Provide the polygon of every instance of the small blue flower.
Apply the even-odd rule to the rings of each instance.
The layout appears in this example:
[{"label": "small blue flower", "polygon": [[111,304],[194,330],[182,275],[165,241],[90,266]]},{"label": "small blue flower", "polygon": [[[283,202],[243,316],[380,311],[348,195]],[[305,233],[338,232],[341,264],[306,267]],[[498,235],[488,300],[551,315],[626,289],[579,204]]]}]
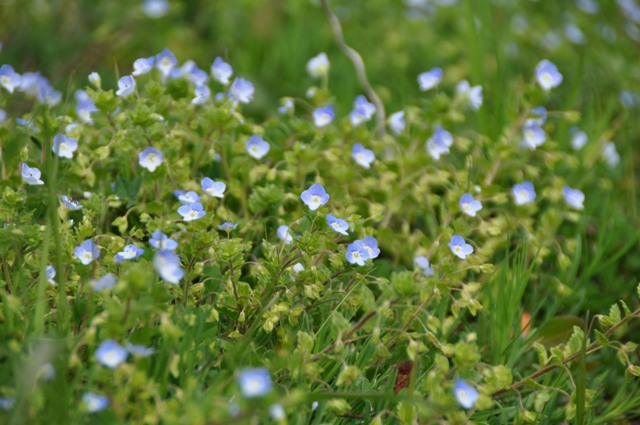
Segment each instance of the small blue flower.
[{"label": "small blue flower", "polygon": [[303,191],[300,197],[303,202],[308,206],[311,211],[317,210],[320,206],[324,205],[329,201],[330,197],[322,185],[317,183],[310,186],[308,190]]},{"label": "small blue flower", "polygon": [[571,145],[574,150],[579,150],[583,148],[586,144],[588,140],[586,133],[580,130],[576,126],[570,128],[571,138]]},{"label": "small blue flower", "polygon": [[247,151],[249,155],[258,160],[265,156],[270,150],[270,144],[261,137],[257,135],[252,135],[247,141],[245,146]]},{"label": "small blue flower", "polygon": [[524,181],[523,183],[514,185],[512,189],[512,192],[514,196],[514,200],[516,205],[522,205],[533,202],[536,198],[536,194],[532,183],[528,181]]},{"label": "small blue flower", "polygon": [[134,244],[129,244],[124,247],[123,251],[117,253],[114,258],[117,263],[121,263],[125,261],[131,260],[143,255],[144,249],[138,247]]},{"label": "small blue flower", "polygon": [[437,126],[431,138],[427,140],[426,147],[427,150],[434,160],[439,160],[442,155],[449,153],[449,149],[453,143],[453,137],[450,132],[447,131],[442,128],[443,127]]},{"label": "small blue flower", "polygon": [[152,147],[146,147],[139,155],[139,163],[142,167],[147,169],[151,172],[153,172],[162,164],[163,158],[162,152]]},{"label": "small blue flower", "polygon": [[113,288],[117,282],[117,278],[111,273],[108,273],[98,279],[91,280],[90,284],[93,290],[97,292],[101,292],[105,290]]},{"label": "small blue flower", "polygon": [[367,169],[369,169],[371,164],[375,159],[375,156],[372,150],[366,149],[361,143],[357,143],[353,145],[352,153],[352,157],[358,164]]},{"label": "small blue flower", "polygon": [[604,147],[602,152],[605,160],[610,168],[614,168],[618,165],[620,161],[620,157],[613,142],[607,142]]},{"label": "small blue flower", "polygon": [[585,199],[585,195],[582,191],[578,189],[574,189],[567,185],[563,186],[563,195],[566,203],[572,208],[578,210],[583,210],[584,208],[583,204]]},{"label": "small blue flower", "polygon": [[233,74],[233,70],[230,64],[226,63],[221,57],[217,57],[214,61],[211,67],[211,73],[214,79],[224,85],[228,85],[231,78]]},{"label": "small blue flower", "polygon": [[458,235],[454,235],[451,240],[448,244],[453,254],[462,259],[464,259],[469,255],[474,252],[474,248],[469,244],[468,245],[464,239]]},{"label": "small blue flower", "polygon": [[155,19],[165,16],[169,9],[169,0],[144,0],[143,5],[143,11],[148,18]]},{"label": "small blue flower", "polygon": [[61,101],[62,97],[62,93],[55,90],[50,84],[46,78],[41,78],[37,96],[38,101],[42,104],[46,104],[51,106],[55,106]]},{"label": "small blue flower", "polygon": [[155,254],[153,261],[155,269],[163,280],[173,284],[178,284],[180,280],[184,276],[184,272],[181,267],[181,261],[179,256],[170,250],[161,250]]},{"label": "small blue flower", "polygon": [[432,266],[426,256],[417,256],[414,260],[414,265],[422,271],[422,274],[426,277],[430,277],[434,275],[435,274],[433,269]]},{"label": "small blue flower", "polygon": [[195,88],[195,96],[192,100],[191,103],[195,105],[201,105],[205,103],[209,100],[211,92],[208,86],[206,85],[200,85]]},{"label": "small blue flower", "polygon": [[98,110],[93,101],[89,99],[78,101],[75,111],[78,118],[82,123],[93,124],[93,120],[91,114],[98,111]]},{"label": "small blue flower", "polygon": [[347,261],[351,264],[356,264],[360,266],[364,266],[366,260],[369,259],[369,254],[364,244],[361,240],[357,240],[352,243],[348,245],[346,256]]},{"label": "small blue flower", "polygon": [[149,244],[154,248],[160,250],[168,250],[173,251],[177,249],[178,243],[159,230],[153,232],[152,236],[149,240]]},{"label": "small blue flower", "polygon": [[282,226],[279,226],[276,233],[277,233],[278,238],[285,242],[285,244],[290,244],[293,240],[293,238],[289,231],[289,227],[285,225],[280,225]]},{"label": "small blue flower", "polygon": [[278,108],[278,112],[281,114],[286,114],[294,110],[294,104],[293,99],[287,97],[282,99],[282,104],[283,105]]},{"label": "small blue flower", "polygon": [[466,214],[470,216],[475,217],[477,212],[482,208],[482,203],[479,201],[474,199],[472,195],[468,193],[464,193],[460,199],[459,204],[462,211]]},{"label": "small blue flower", "polygon": [[562,74],[560,74],[556,65],[548,60],[544,59],[536,65],[535,73],[536,79],[538,83],[543,90],[548,91],[553,88],[561,84],[563,78]]},{"label": "small blue flower", "polygon": [[183,218],[183,220],[187,222],[199,219],[203,217],[206,214],[201,203],[192,203],[192,204],[184,205],[178,208],[178,212]]},{"label": "small blue flower", "polygon": [[62,134],[59,134],[54,137],[53,143],[52,150],[58,157],[62,157],[70,159],[74,158],[73,157],[73,153],[78,149],[78,143],[76,139],[66,136]]},{"label": "small blue flower", "polygon": [[155,353],[155,348],[151,347],[147,347],[143,345],[128,343],[130,342],[126,342],[125,345],[126,350],[131,354],[136,357],[146,357],[150,356]]},{"label": "small blue flower", "polygon": [[348,236],[349,224],[346,220],[342,219],[336,217],[331,214],[327,214],[326,219],[330,228],[336,232],[346,236]]},{"label": "small blue flower", "polygon": [[87,265],[95,260],[100,257],[100,252],[99,247],[95,245],[93,241],[89,240],[85,240],[84,242],[74,249],[74,254],[76,257],[82,264]]},{"label": "small blue flower", "polygon": [[461,379],[457,379],[454,385],[453,391],[456,399],[459,404],[465,409],[470,409],[474,407],[479,397],[478,391],[472,386],[468,384],[465,380]]},{"label": "small blue flower", "polygon": [[329,105],[327,106],[321,107],[314,110],[312,114],[313,115],[314,125],[317,127],[323,127],[331,123],[335,117],[334,108]]},{"label": "small blue flower", "polygon": [[443,75],[443,71],[440,67],[436,67],[426,72],[419,74],[418,81],[421,91],[427,91],[437,86],[441,82]]},{"label": "small blue flower", "polygon": [[21,170],[21,175],[23,179],[27,184],[34,185],[42,185],[45,183],[40,179],[41,175],[41,171],[37,168],[33,167],[33,168],[29,167],[26,163],[22,163]]},{"label": "small blue flower", "polygon": [[365,96],[361,95],[355,99],[354,104],[354,108],[350,114],[351,125],[355,127],[365,122],[369,121],[375,112],[375,106],[367,100]]},{"label": "small blue flower", "polygon": [[88,75],[88,79],[91,84],[95,87],[99,89],[101,86],[101,79],[100,75],[96,72],[92,72]]},{"label": "small blue flower", "polygon": [[277,403],[276,404],[272,404],[269,408],[269,412],[271,417],[274,421],[280,421],[284,419],[286,415],[286,413],[282,405]]},{"label": "small blue flower", "polygon": [[236,229],[238,225],[237,223],[233,223],[228,221],[225,221],[225,222],[217,226],[219,230],[228,231],[230,231]]},{"label": "small blue flower", "polygon": [[377,241],[373,236],[367,236],[361,240],[368,254],[368,259],[373,259],[377,258],[380,252]]},{"label": "small blue flower", "polygon": [[474,110],[478,110],[481,106],[483,102],[482,88],[480,85],[471,87],[468,81],[464,80],[457,84],[456,88],[456,92],[460,98],[467,102],[470,107]]},{"label": "small blue flower", "polygon": [[133,77],[129,75],[122,77],[118,80],[118,89],[115,94],[120,97],[127,97],[133,93],[135,89],[136,85],[135,81]]},{"label": "small blue flower", "polygon": [[52,265],[47,265],[45,271],[45,275],[48,282],[52,285],[56,285],[56,283],[53,278],[55,278],[57,273],[55,267]]},{"label": "small blue flower", "polygon": [[107,367],[114,369],[126,360],[128,356],[128,351],[115,341],[111,340],[105,340],[100,345],[95,352],[94,356],[98,362]]},{"label": "small blue flower", "polygon": [[8,115],[7,114],[5,110],[0,109],[0,123],[2,123],[6,121]]},{"label": "small blue flower", "polygon": [[547,109],[543,106],[539,106],[531,109],[528,113],[531,115],[525,122],[525,126],[531,123],[535,123],[539,126],[543,126],[545,124],[547,117]]},{"label": "small blue flower", "polygon": [[134,61],[133,68],[135,69],[132,73],[133,76],[137,76],[149,73],[153,69],[155,62],[155,58],[154,56],[146,58],[140,58]]},{"label": "small blue flower", "polygon": [[306,66],[306,70],[312,78],[319,78],[327,76],[330,68],[330,63],[326,54],[327,53],[322,52],[309,60]]},{"label": "small blue flower", "polygon": [[246,398],[256,398],[265,396],[272,391],[273,385],[269,371],[265,368],[252,368],[250,369],[245,369],[241,370],[238,376],[238,382],[242,395]]},{"label": "small blue flower", "polygon": [[166,47],[163,51],[155,56],[155,65],[160,72],[164,82],[171,72],[172,69],[176,66],[178,62],[174,54]]},{"label": "small blue flower", "polygon": [[0,409],[7,411],[11,410],[15,404],[16,399],[13,397],[8,397],[4,398],[0,398]]},{"label": "small blue flower", "polygon": [[229,90],[229,98],[232,102],[237,103],[237,102],[246,104],[250,102],[253,98],[254,94],[254,87],[252,83],[242,78],[236,78],[233,82]]},{"label": "small blue flower", "polygon": [[[206,87],[208,91],[210,89],[205,85],[208,80],[209,76],[207,72],[201,69],[194,64],[188,73],[188,79],[194,86],[199,87]],[[197,95],[197,89],[196,91],[196,97]],[[209,93],[210,95],[210,90]]]},{"label": "small blue flower", "polygon": [[5,65],[0,66],[0,85],[4,87],[9,93],[13,93],[15,89],[21,85],[22,78],[19,74],[15,72],[12,66],[7,64],[3,64]]},{"label": "small blue flower", "polygon": [[226,189],[226,183],[219,181],[217,182],[208,177],[204,177],[201,182],[201,186],[204,192],[210,196],[215,197],[222,198],[224,197],[224,193]]},{"label": "small blue flower", "polygon": [[71,210],[78,210],[82,209],[82,205],[81,205],[76,201],[74,201],[69,198],[65,195],[62,195],[61,198],[62,202],[65,206],[66,207]]},{"label": "small blue flower", "polygon": [[523,138],[520,143],[522,147],[529,148],[527,149],[533,150],[542,145],[546,140],[546,134],[544,130],[535,122],[529,121],[531,122],[526,123],[523,129]]},{"label": "small blue flower", "polygon": [[177,190],[175,191],[174,192],[174,196],[183,204],[190,204],[198,202],[202,199],[201,198],[196,192],[192,191],[184,192],[186,191],[181,190]]},{"label": "small blue flower", "polygon": [[389,120],[389,125],[394,134],[399,135],[404,131],[406,124],[405,119],[405,115],[404,111],[400,111],[394,113],[390,115]]},{"label": "small blue flower", "polygon": [[91,392],[88,392],[83,395],[82,400],[86,410],[91,413],[95,413],[103,410],[108,407],[110,403],[109,399],[105,396]]}]

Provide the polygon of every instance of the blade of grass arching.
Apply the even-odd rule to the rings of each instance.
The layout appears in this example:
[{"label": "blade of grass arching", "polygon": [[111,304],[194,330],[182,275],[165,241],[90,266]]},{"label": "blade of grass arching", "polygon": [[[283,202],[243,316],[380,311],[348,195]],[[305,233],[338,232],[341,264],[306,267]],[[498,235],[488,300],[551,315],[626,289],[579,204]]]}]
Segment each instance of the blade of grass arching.
[{"label": "blade of grass arching", "polygon": [[[490,6],[488,2],[479,2],[475,0],[467,0],[465,3],[466,33],[469,49],[471,61],[471,70],[474,84],[480,84],[484,87],[487,83],[487,76],[485,70],[483,58],[488,54],[486,45],[489,36],[489,32],[488,28],[490,23],[485,19],[486,12]],[[484,135],[488,134],[487,108],[484,106],[478,110],[479,118],[479,132]]]}]

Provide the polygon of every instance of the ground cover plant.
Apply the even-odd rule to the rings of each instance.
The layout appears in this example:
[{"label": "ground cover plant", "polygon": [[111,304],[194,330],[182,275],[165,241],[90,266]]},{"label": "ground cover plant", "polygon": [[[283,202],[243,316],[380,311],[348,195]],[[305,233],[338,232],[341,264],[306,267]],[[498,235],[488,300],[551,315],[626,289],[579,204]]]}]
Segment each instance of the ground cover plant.
[{"label": "ground cover plant", "polygon": [[[60,2],[23,9],[11,3],[1,10],[10,32],[0,32],[0,184],[0,423],[282,424],[634,423],[640,416],[638,337],[640,302],[635,142],[638,138],[640,7],[634,1],[576,1],[567,10],[555,2],[454,1],[286,2],[195,3],[152,0],[122,10],[118,2]],[[235,37],[236,25],[213,29],[201,16],[212,16],[212,22],[259,16],[247,34]],[[51,17],[66,19],[65,31],[76,37],[43,47]],[[32,68],[31,43],[52,63]],[[59,57],[66,44],[80,48],[82,60]],[[104,49],[90,55],[77,44],[89,38]],[[90,58],[104,59],[105,50],[118,55],[115,67]],[[102,26],[91,32],[86,23],[101,19]],[[18,30],[24,22],[35,22],[31,32]],[[268,50],[255,41],[264,37],[273,44]],[[45,78],[72,69],[75,75]],[[151,27],[163,32],[144,38]]]}]

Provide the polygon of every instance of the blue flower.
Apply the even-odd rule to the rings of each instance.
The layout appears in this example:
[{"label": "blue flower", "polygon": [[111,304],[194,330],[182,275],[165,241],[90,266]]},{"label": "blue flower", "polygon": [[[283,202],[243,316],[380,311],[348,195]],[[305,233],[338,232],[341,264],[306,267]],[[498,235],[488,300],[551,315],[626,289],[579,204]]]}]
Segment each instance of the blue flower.
[{"label": "blue flower", "polygon": [[367,169],[369,169],[371,164],[375,159],[375,155],[371,150],[364,148],[362,144],[356,142],[352,149],[352,157],[358,164]]},{"label": "blue flower", "polygon": [[317,183],[310,186],[308,190],[303,191],[300,196],[302,201],[308,206],[311,211],[317,210],[320,206],[325,205],[329,201],[330,197],[327,193],[322,185]]},{"label": "blue flower", "polygon": [[178,62],[174,54],[166,47],[163,51],[155,56],[155,65],[160,72],[164,82],[171,72],[172,69],[176,66]]},{"label": "blue flower", "polygon": [[346,256],[347,261],[351,264],[356,264],[360,266],[364,266],[366,260],[369,259],[369,254],[364,244],[361,240],[357,240],[352,243],[348,245]]},{"label": "blue flower", "polygon": [[62,134],[59,134],[54,137],[53,143],[52,150],[58,157],[62,157],[70,159],[73,158],[73,152],[77,151],[78,144],[76,139],[68,137]]},{"label": "blue flower", "polygon": [[265,396],[272,391],[273,385],[269,371],[265,368],[252,368],[250,369],[245,369],[241,370],[238,376],[238,382],[242,395],[246,398],[256,398]]},{"label": "blue flower", "polygon": [[13,93],[15,89],[21,85],[21,76],[15,72],[12,66],[7,64],[3,64],[5,65],[0,66],[0,85],[4,87],[9,93]]},{"label": "blue flower", "polygon": [[470,107],[474,110],[478,110],[481,106],[483,102],[482,87],[478,85],[471,87],[468,81],[464,80],[457,84],[456,88],[456,92],[461,99],[467,102]]},{"label": "blue flower", "polygon": [[154,248],[160,250],[168,250],[173,251],[178,248],[178,243],[159,230],[153,232],[152,236],[149,240],[149,244]]},{"label": "blue flower", "polygon": [[162,164],[163,158],[162,152],[152,147],[146,147],[139,155],[139,163],[142,167],[147,169],[151,172],[154,172],[156,168]]},{"label": "blue flower", "polygon": [[461,379],[456,379],[453,390],[455,398],[460,405],[465,409],[470,409],[474,407],[479,397],[478,391],[472,386],[468,384],[465,380]]},{"label": "blue flower", "polygon": [[113,288],[115,286],[117,279],[112,273],[108,273],[98,279],[91,280],[90,283],[93,290],[97,292],[101,292],[105,290]]},{"label": "blue flower", "polygon": [[547,109],[543,106],[539,106],[531,109],[528,113],[532,116],[525,121],[525,126],[531,123],[535,123],[539,126],[543,126],[545,124],[547,117]]},{"label": "blue flower", "polygon": [[82,401],[87,411],[91,413],[95,413],[103,410],[109,406],[109,399],[105,396],[91,392],[87,392],[82,396]]},{"label": "blue flower", "polygon": [[482,203],[479,201],[474,199],[472,195],[468,193],[464,193],[460,199],[459,204],[462,211],[466,214],[470,216],[475,217],[477,212],[482,208]]},{"label": "blue flower", "polygon": [[562,74],[560,74],[556,65],[548,60],[544,59],[536,66],[535,73],[536,79],[538,83],[543,90],[548,91],[553,88],[558,86],[562,82],[563,78]]},{"label": "blue flower", "polygon": [[4,398],[0,398],[0,409],[7,411],[11,410],[15,404],[16,399],[13,397],[8,397]]},{"label": "blue flower", "polygon": [[184,272],[181,267],[181,261],[179,256],[170,250],[161,250],[154,255],[153,263],[155,269],[163,280],[173,284],[178,284],[180,280],[184,276]]},{"label": "blue flower", "polygon": [[367,100],[365,96],[361,95],[355,99],[354,104],[354,108],[350,114],[351,125],[355,127],[365,122],[369,121],[375,112],[375,106]]},{"label": "blue flower", "polygon": [[50,84],[46,78],[42,78],[39,85],[38,90],[37,98],[40,103],[45,104],[52,106],[56,105],[60,102],[62,98],[62,94],[54,89]]},{"label": "blue flower", "polygon": [[282,405],[277,403],[276,404],[272,404],[269,408],[269,412],[271,417],[274,421],[280,421],[284,419],[286,415],[286,413]]},{"label": "blue flower", "polygon": [[229,90],[229,98],[232,102],[237,103],[237,102],[246,104],[250,102],[253,98],[254,94],[254,87],[252,83],[242,78],[236,78],[233,82]]},{"label": "blue flower", "polygon": [[441,68],[437,67],[425,72],[421,73],[418,77],[418,81],[421,91],[427,91],[437,86],[441,81],[443,76],[443,72]]},{"label": "blue flower", "polygon": [[200,85],[195,88],[195,96],[192,100],[191,103],[195,105],[201,105],[205,103],[209,100],[211,92],[208,86],[206,85]]},{"label": "blue flower", "polygon": [[414,265],[422,271],[422,273],[425,277],[429,277],[434,275],[435,274],[433,269],[432,266],[426,256],[417,256],[414,260]]},{"label": "blue flower", "polygon": [[116,95],[122,97],[127,97],[133,93],[135,89],[136,85],[134,78],[129,75],[122,77],[118,80],[118,90],[116,91]]},{"label": "blue flower", "polygon": [[377,258],[380,252],[377,241],[373,236],[367,236],[361,240],[368,254],[368,258],[371,259]]},{"label": "blue flower", "polygon": [[29,167],[26,163],[22,163],[21,170],[21,175],[23,179],[27,184],[34,185],[42,185],[45,183],[40,179],[41,175],[41,171],[37,168],[33,167],[33,168]]},{"label": "blue flower", "polygon": [[306,65],[306,69],[309,74],[312,78],[319,78],[327,76],[330,68],[330,63],[326,54],[323,52],[310,59]]},{"label": "blue flower", "polygon": [[56,283],[53,278],[55,278],[57,273],[55,267],[52,265],[47,265],[45,269],[45,275],[48,282],[52,285],[56,285]]},{"label": "blue flower", "polygon": [[585,199],[585,195],[582,191],[578,189],[574,189],[567,185],[563,186],[563,195],[566,203],[572,208],[578,210],[583,210],[584,208],[583,204]]},{"label": "blue flower", "polygon": [[512,189],[512,192],[514,196],[514,200],[516,205],[521,205],[533,202],[536,198],[536,194],[532,183],[528,181],[524,181],[523,183],[514,185]]},{"label": "blue flower", "polygon": [[7,114],[5,110],[0,109],[0,123],[3,123],[7,118]]},{"label": "blue flower", "polygon": [[93,241],[89,240],[86,240],[73,250],[76,257],[82,264],[87,265],[95,260],[100,257],[100,252],[99,248],[95,245]]},{"label": "blue flower", "polygon": [[71,210],[78,210],[82,209],[82,205],[81,205],[77,202],[70,199],[65,195],[62,195],[61,198],[62,202],[65,206],[66,207]]},{"label": "blue flower", "polygon": [[143,10],[145,14],[148,18],[155,19],[165,16],[169,9],[169,4],[168,0],[144,0],[143,5]]},{"label": "blue flower", "polygon": [[88,75],[88,79],[91,84],[95,87],[99,89],[101,86],[101,79],[100,75],[96,72],[92,72]]},{"label": "blue flower", "polygon": [[405,115],[404,111],[400,111],[394,113],[390,115],[389,120],[389,125],[391,129],[394,134],[399,135],[404,131],[406,125],[405,120]]},{"label": "blue flower", "polygon": [[221,57],[217,57],[214,61],[211,67],[211,73],[214,79],[224,85],[228,85],[231,78],[233,74],[233,70],[230,64],[226,63]]},{"label": "blue flower", "polygon": [[542,145],[546,140],[546,134],[544,130],[535,122],[531,122],[526,123],[523,129],[523,138],[520,143],[521,146],[533,150]]},{"label": "blue flower", "polygon": [[282,105],[278,108],[278,112],[281,114],[285,114],[289,112],[294,110],[294,100],[288,97],[287,98],[283,98],[281,101]]},{"label": "blue flower", "polygon": [[175,191],[174,192],[174,196],[183,204],[190,204],[198,202],[202,199],[201,198],[196,192],[192,191],[184,192],[186,191],[181,190],[177,190]]},{"label": "blue flower", "polygon": [[349,224],[346,220],[342,219],[336,217],[331,214],[327,214],[326,219],[330,228],[336,232],[346,236],[348,236]]},{"label": "blue flower", "polygon": [[464,259],[469,255],[474,252],[474,248],[470,245],[465,242],[464,238],[458,235],[454,235],[448,245],[450,248],[453,254],[462,259]]},{"label": "blue flower", "polygon": [[95,352],[94,356],[98,362],[107,367],[114,369],[124,362],[128,356],[128,351],[115,341],[111,340],[105,340],[100,345]]},{"label": "blue flower", "polygon": [[261,137],[257,135],[252,135],[247,141],[245,145],[246,149],[250,156],[258,160],[265,156],[270,150],[270,144]]},{"label": "blue flower", "polygon": [[152,347],[147,347],[143,345],[136,344],[132,344],[126,341],[125,347],[129,353],[136,357],[147,357],[155,353],[155,349]]},{"label": "blue flower", "polygon": [[[208,73],[202,70],[194,64],[188,73],[188,79],[194,86],[199,87],[206,87],[206,83],[209,77]],[[197,89],[196,94],[197,96]],[[208,91],[208,86],[207,89]],[[209,93],[210,95],[210,90]]]},{"label": "blue flower", "polygon": [[117,253],[114,258],[117,263],[121,263],[125,261],[131,260],[143,255],[144,249],[138,247],[134,244],[129,244],[124,247],[123,251]]},{"label": "blue flower", "polygon": [[329,105],[323,107],[317,108],[313,111],[312,116],[313,114],[314,125],[317,127],[323,127],[331,123],[335,117],[334,108]]},{"label": "blue flower", "polygon": [[449,149],[453,143],[453,137],[450,132],[447,131],[442,128],[443,127],[437,126],[431,138],[427,140],[426,147],[427,150],[434,160],[438,160],[440,156],[449,153]]},{"label": "blue flower", "polygon": [[210,196],[215,197],[222,198],[224,197],[224,193],[226,189],[226,183],[219,181],[217,182],[208,177],[204,177],[201,182],[201,186],[204,192]]},{"label": "blue flower", "polygon": [[579,150],[583,148],[586,144],[588,140],[586,133],[580,130],[576,126],[570,128],[571,138],[571,145],[574,150]]},{"label": "blue flower", "polygon": [[132,73],[133,76],[137,76],[142,75],[148,73],[153,69],[155,62],[155,56],[145,58],[140,58],[134,61],[133,68],[135,69]]},{"label": "blue flower", "polygon": [[183,218],[183,220],[187,222],[199,219],[203,217],[206,214],[203,208],[202,204],[196,202],[191,204],[186,205],[182,205],[182,206],[178,208],[178,212]]},{"label": "blue flower", "polygon": [[98,111],[98,110],[94,103],[91,99],[86,99],[82,100],[79,100],[76,106],[76,114],[79,120],[84,123],[89,124],[93,124],[93,120],[91,114]]},{"label": "blue flower", "polygon": [[607,142],[604,147],[602,152],[605,160],[610,168],[614,168],[618,165],[620,161],[620,157],[613,142]]},{"label": "blue flower", "polygon": [[279,226],[276,233],[277,233],[278,238],[285,242],[285,244],[289,244],[292,242],[293,238],[290,233],[289,231],[289,227],[285,225],[280,225],[282,226]]},{"label": "blue flower", "polygon": [[596,0],[576,0],[576,6],[582,11],[589,14],[594,14],[598,12],[599,10],[599,6]]},{"label": "blue flower", "polygon": [[228,231],[229,231],[233,230],[237,228],[238,224],[227,221],[225,221],[225,222],[217,226],[219,230]]}]

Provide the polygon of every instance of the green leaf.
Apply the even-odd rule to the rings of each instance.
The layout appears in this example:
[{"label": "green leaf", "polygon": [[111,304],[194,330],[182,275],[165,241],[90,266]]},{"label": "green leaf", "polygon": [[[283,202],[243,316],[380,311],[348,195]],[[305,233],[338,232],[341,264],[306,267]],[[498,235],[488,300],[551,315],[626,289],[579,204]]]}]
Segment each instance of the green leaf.
[{"label": "green leaf", "polygon": [[555,346],[566,342],[572,334],[574,327],[584,328],[584,321],[578,317],[574,316],[563,316],[550,319],[547,321],[539,328],[537,333],[538,341],[547,347]]}]

